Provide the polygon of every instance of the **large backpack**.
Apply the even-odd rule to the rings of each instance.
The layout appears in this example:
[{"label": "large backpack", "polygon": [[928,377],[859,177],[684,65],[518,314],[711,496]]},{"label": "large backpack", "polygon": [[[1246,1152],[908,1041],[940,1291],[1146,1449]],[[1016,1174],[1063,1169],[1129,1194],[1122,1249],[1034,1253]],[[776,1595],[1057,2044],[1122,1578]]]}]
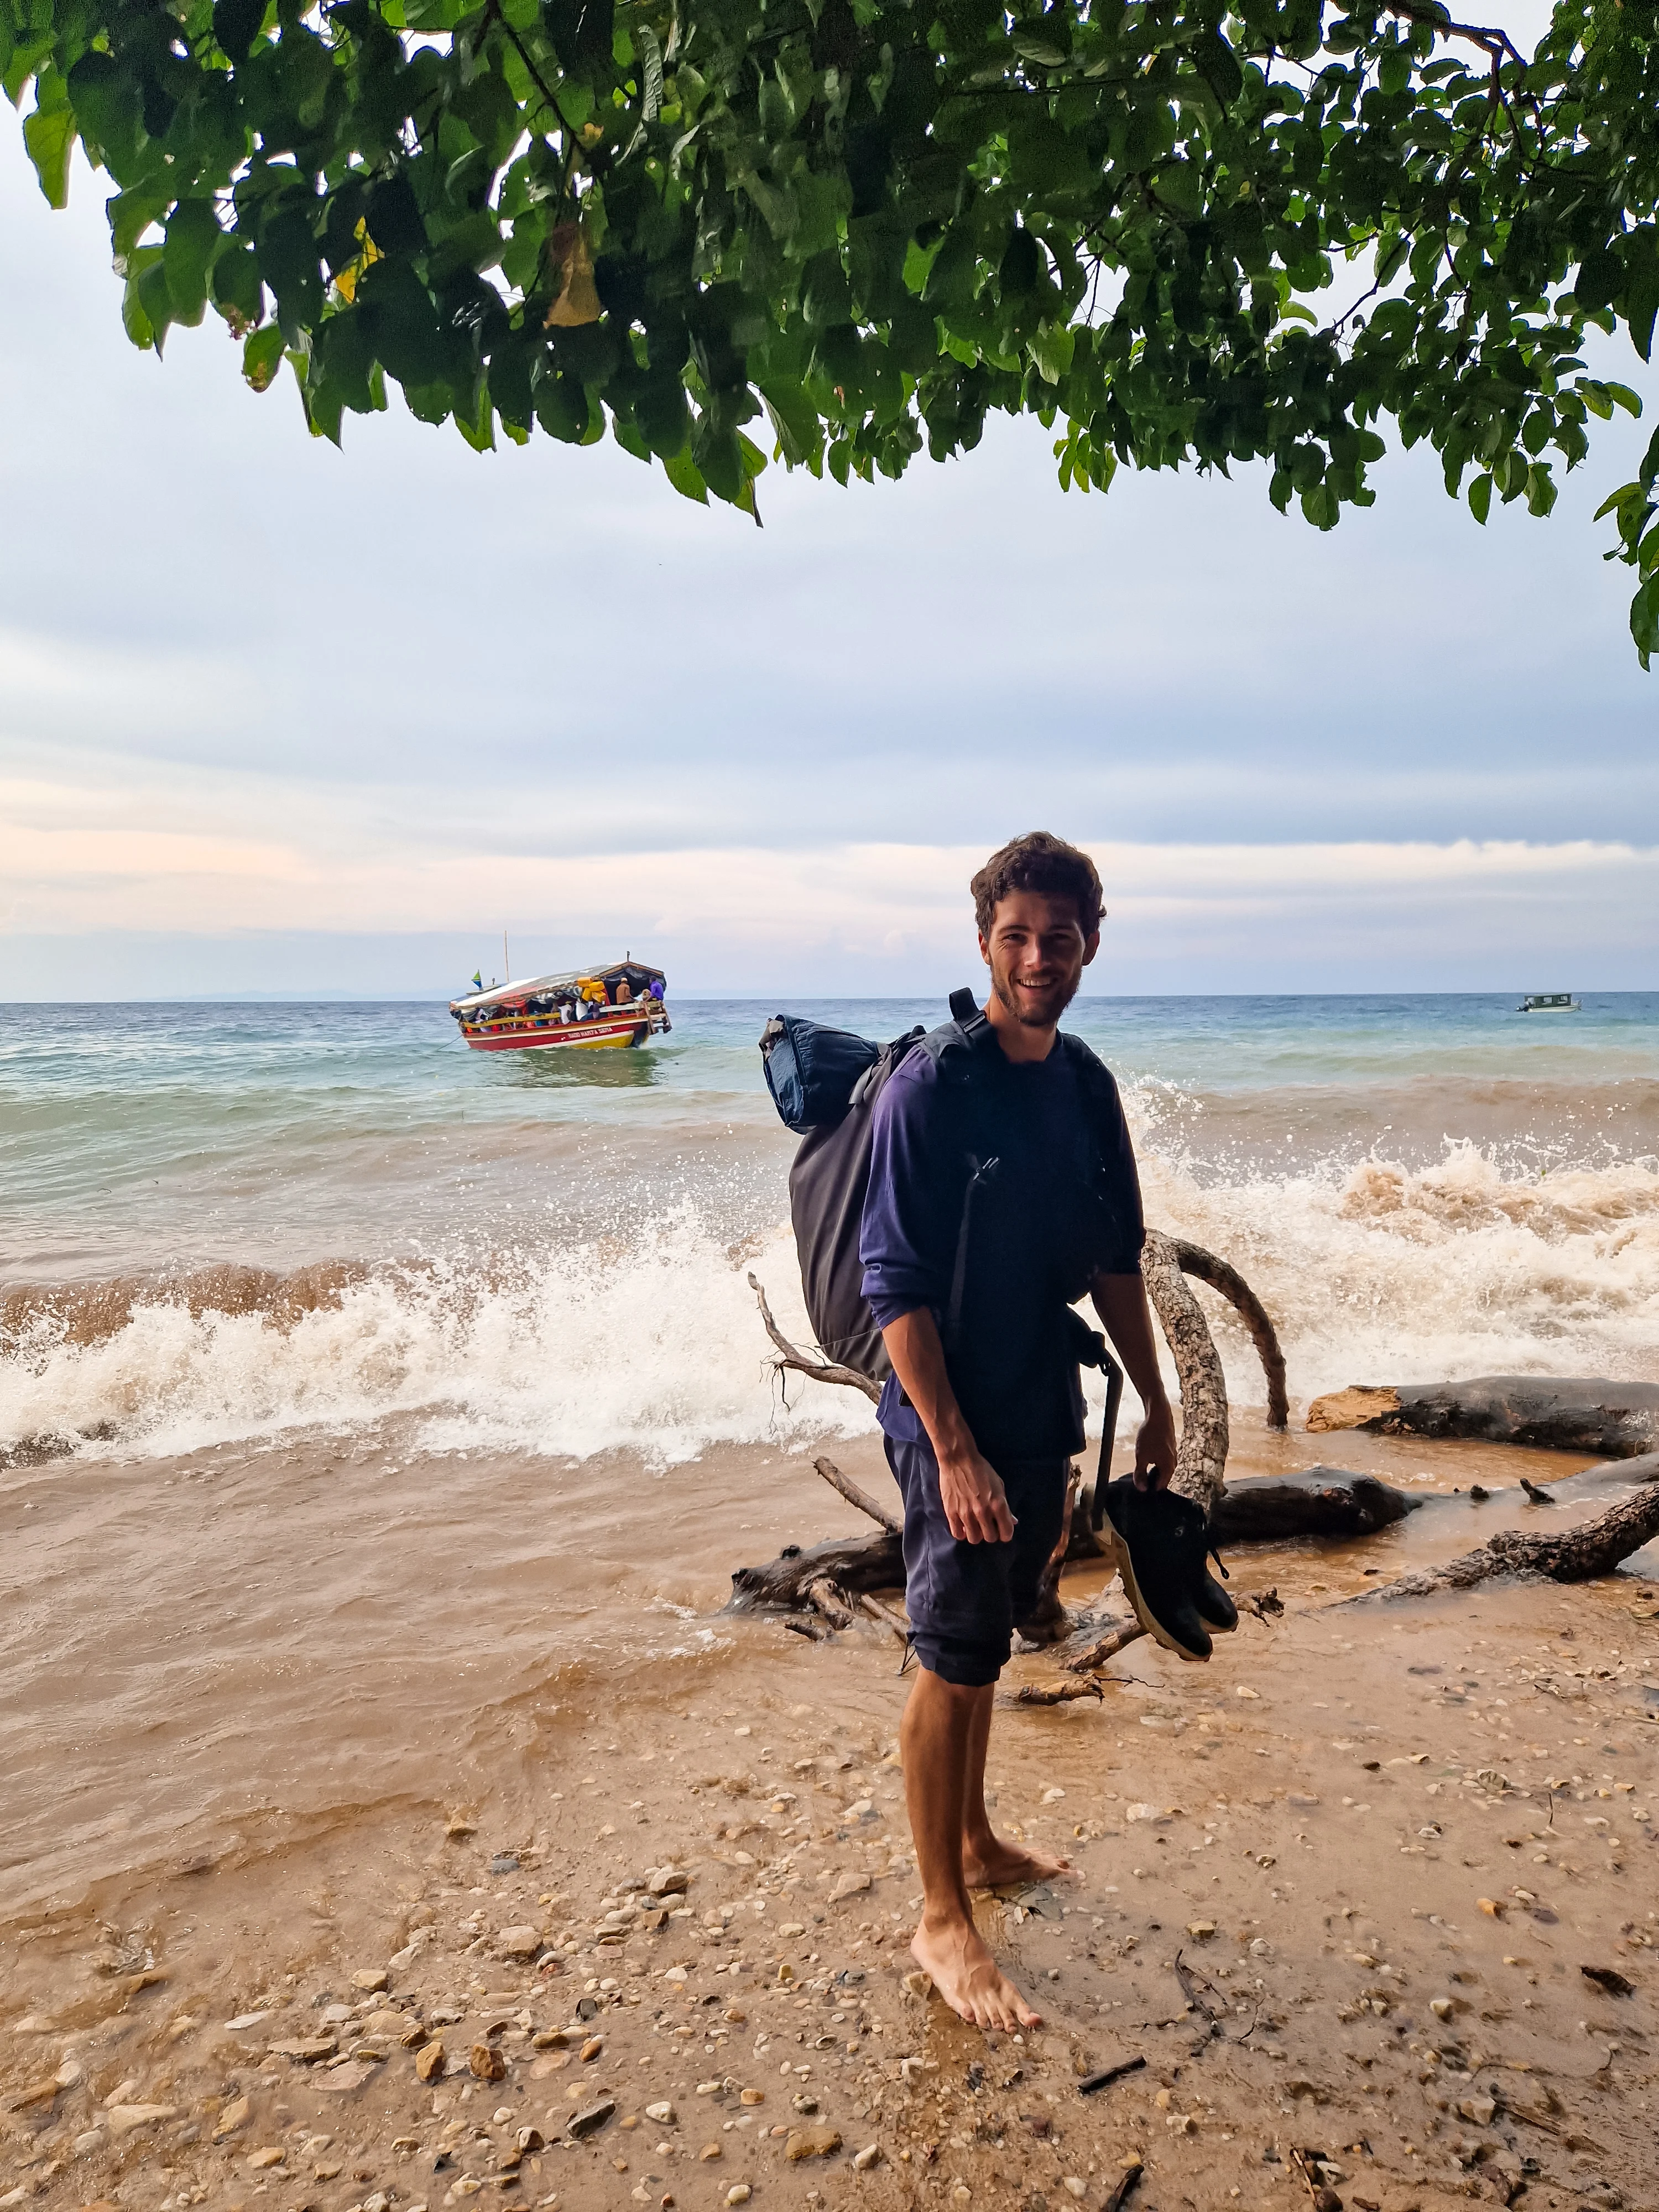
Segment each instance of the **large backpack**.
[{"label": "large backpack", "polygon": [[[882,1383],[891,1371],[881,1334],[863,1293],[860,1239],[869,1173],[873,1106],[896,1068],[915,1050],[934,1057],[945,1079],[970,1085],[983,1053],[999,1049],[971,990],[962,988],[950,994],[951,1020],[929,1032],[917,1026],[884,1046],[796,1016],[777,1015],[769,1021],[759,1040],[769,1089],[783,1122],[803,1138],[789,1175],[791,1210],[805,1305],[817,1345],[829,1358]],[[948,1349],[960,1315],[975,1194],[995,1174],[996,1161],[970,1159],[944,1333]],[[1101,1367],[1108,1376],[1109,1401],[1102,1463],[1109,1452],[1122,1377],[1100,1336],[1073,1310],[1067,1322],[1079,1363]]]}]

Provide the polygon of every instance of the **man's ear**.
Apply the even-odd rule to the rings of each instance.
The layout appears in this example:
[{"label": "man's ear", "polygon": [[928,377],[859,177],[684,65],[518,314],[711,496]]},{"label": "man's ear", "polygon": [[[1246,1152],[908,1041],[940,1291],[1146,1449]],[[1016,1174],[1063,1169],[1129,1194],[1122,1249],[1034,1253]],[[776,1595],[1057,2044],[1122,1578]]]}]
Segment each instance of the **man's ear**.
[{"label": "man's ear", "polygon": [[1082,963],[1085,967],[1091,963],[1097,954],[1100,941],[1100,933],[1097,927],[1085,937]]},{"label": "man's ear", "polygon": [[978,933],[977,940],[981,959],[988,968],[991,965],[990,957],[987,938],[983,933]]}]

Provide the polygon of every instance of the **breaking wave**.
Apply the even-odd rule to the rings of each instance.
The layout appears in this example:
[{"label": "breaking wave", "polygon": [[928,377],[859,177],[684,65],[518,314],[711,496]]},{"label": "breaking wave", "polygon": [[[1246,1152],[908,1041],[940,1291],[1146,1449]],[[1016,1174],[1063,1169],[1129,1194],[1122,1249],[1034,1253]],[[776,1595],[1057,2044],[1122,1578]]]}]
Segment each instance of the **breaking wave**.
[{"label": "breaking wave", "polygon": [[[806,1336],[788,1231],[776,1227],[733,1247],[689,1202],[633,1237],[597,1237],[473,1260],[385,1265],[336,1261],[287,1272],[220,1266],[164,1281],[129,1275],[58,1289],[15,1290],[0,1301],[0,1464],[65,1450],[117,1456],[173,1455],[218,1443],[270,1442],[301,1429],[361,1431],[397,1419],[425,1451],[490,1449],[581,1458],[621,1448],[668,1464],[721,1443],[793,1442],[868,1430],[871,1409],[857,1395],[792,1380],[787,1402],[768,1360],[746,1270],[760,1273],[786,1330]],[[1294,1400],[1355,1382],[1412,1382],[1500,1370],[1659,1377],[1659,1168],[1651,1159],[1551,1172],[1514,1169],[1472,1144],[1448,1144],[1434,1164],[1409,1167],[1379,1158],[1228,1181],[1159,1151],[1154,1136],[1141,1156],[1150,1218],[1226,1256],[1246,1273],[1280,1326]],[[1261,1381],[1249,1346],[1218,1301],[1207,1300],[1238,1402],[1260,1403]]]}]

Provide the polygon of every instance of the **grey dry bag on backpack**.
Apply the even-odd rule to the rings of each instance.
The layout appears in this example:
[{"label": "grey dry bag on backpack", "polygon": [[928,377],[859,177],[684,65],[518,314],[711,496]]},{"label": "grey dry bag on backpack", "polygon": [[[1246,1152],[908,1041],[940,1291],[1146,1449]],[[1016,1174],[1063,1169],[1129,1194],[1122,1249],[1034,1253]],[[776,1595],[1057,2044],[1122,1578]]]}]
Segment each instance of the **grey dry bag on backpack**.
[{"label": "grey dry bag on backpack", "polygon": [[828,1358],[881,1383],[891,1371],[881,1335],[863,1292],[859,1244],[868,1180],[873,1103],[898,1066],[915,1049],[927,1050],[960,1080],[968,1080],[975,1054],[990,1042],[989,1024],[969,989],[951,993],[950,1022],[930,1032],[917,1026],[884,1046],[796,1016],[779,1015],[768,1023],[760,1040],[769,1090],[784,1122],[803,1138],[789,1175],[791,1209],[806,1309],[817,1344]]}]

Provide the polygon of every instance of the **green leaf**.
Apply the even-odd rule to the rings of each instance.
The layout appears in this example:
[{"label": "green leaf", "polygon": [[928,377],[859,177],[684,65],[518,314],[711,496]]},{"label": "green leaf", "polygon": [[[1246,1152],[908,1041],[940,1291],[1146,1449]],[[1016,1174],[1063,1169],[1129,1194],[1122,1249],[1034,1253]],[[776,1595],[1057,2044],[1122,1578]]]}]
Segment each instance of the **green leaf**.
[{"label": "green leaf", "polygon": [[1469,485],[1467,495],[1470,510],[1478,522],[1483,526],[1487,522],[1493,488],[1493,478],[1489,473],[1479,476]]},{"label": "green leaf", "polygon": [[265,392],[275,380],[282,363],[284,349],[283,335],[279,326],[272,323],[255,330],[247,337],[243,347],[243,376],[255,392]]},{"label": "green leaf", "polygon": [[1639,652],[1645,657],[1659,650],[1659,575],[1643,584],[1632,599],[1630,613],[1630,624],[1632,638]]},{"label": "green leaf", "polygon": [[663,102],[664,79],[662,53],[656,33],[649,24],[641,24],[636,33],[642,64],[642,112],[647,122],[654,120],[659,113]]},{"label": "green leaf", "polygon": [[678,453],[662,459],[662,465],[670,483],[684,497],[702,506],[708,506],[708,493],[705,483],[692,458],[689,444]]},{"label": "green leaf", "polygon": [[210,270],[224,240],[214,204],[209,199],[189,198],[179,201],[167,222],[163,260],[174,319],[185,325],[200,321],[206,302]]},{"label": "green leaf", "polygon": [[25,144],[37,174],[41,191],[51,206],[60,210],[67,206],[70,159],[76,137],[76,121],[61,80],[54,70],[47,72],[37,83],[37,106],[23,122]]}]

